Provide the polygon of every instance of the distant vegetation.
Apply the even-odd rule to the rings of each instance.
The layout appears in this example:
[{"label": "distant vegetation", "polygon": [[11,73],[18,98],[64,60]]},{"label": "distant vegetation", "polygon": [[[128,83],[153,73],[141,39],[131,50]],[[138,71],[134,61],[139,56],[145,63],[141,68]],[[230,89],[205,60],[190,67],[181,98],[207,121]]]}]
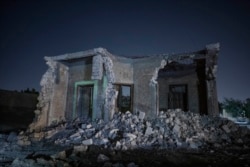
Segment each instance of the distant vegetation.
[{"label": "distant vegetation", "polygon": [[245,100],[244,101],[235,99],[233,98],[225,98],[223,102],[221,103],[221,107],[227,111],[227,112],[232,114],[233,117],[245,117],[250,118],[250,98],[248,98]]},{"label": "distant vegetation", "polygon": [[32,89],[28,88],[25,90],[21,90],[21,93],[29,93],[38,94],[40,93],[33,88]]}]

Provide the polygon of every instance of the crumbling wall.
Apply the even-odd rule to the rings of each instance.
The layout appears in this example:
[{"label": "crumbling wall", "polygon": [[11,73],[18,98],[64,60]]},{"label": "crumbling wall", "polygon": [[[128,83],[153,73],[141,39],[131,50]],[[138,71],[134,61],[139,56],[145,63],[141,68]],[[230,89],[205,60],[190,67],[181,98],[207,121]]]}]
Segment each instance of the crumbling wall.
[{"label": "crumbling wall", "polygon": [[147,58],[144,58],[136,60],[135,59],[134,66],[134,110],[137,111],[145,111],[146,113],[146,117],[151,118],[156,116],[158,111],[157,110],[157,87],[155,86],[157,82],[156,79],[157,79],[157,75],[156,74],[161,67],[162,66],[164,66],[164,62],[161,61],[164,60],[160,57],[151,57]]},{"label": "crumbling wall", "polygon": [[104,67],[105,69],[107,79],[107,83],[105,93],[104,113],[104,120],[106,121],[110,121],[108,120],[112,119],[113,115],[115,111],[115,101],[117,97],[117,91],[115,89],[113,84],[115,80],[115,75],[113,69],[113,63],[112,59],[108,56],[104,55],[106,56],[103,56]]},{"label": "crumbling wall", "polygon": [[113,59],[113,69],[115,77],[115,83],[122,84],[133,84],[133,60],[131,59],[119,57],[118,56]]},{"label": "crumbling wall", "polygon": [[[92,70],[92,80],[93,79],[102,80],[103,84],[103,88],[101,97],[103,97],[104,98],[100,99],[99,105],[102,110],[103,108],[102,118],[106,121],[108,121],[113,118],[113,116],[115,112],[115,106],[118,93],[113,85],[117,83],[122,84],[132,84],[133,82],[133,71],[132,60],[128,60],[128,59],[115,56],[114,56],[108,52],[104,49],[100,49],[98,50],[97,51],[97,55],[93,57],[93,66],[94,74]],[[101,68],[104,67],[104,70],[98,68]]]},{"label": "crumbling wall", "polygon": [[68,67],[62,64],[63,63],[58,63],[57,71],[57,75],[55,83],[53,89],[53,94],[51,99],[51,103],[49,115],[48,120],[48,124],[50,124],[54,123],[54,124],[63,120],[65,120],[66,103],[67,95],[68,77]]},{"label": "crumbling wall", "polygon": [[56,62],[51,59],[47,58],[46,60],[47,60],[46,64],[47,64],[49,68],[43,76],[40,83],[41,87],[41,91],[38,98],[37,110],[35,110],[35,121],[29,126],[30,130],[38,130],[47,125],[48,123],[48,119],[51,102],[51,100],[53,93],[53,88],[56,80],[57,74],[57,62]]}]

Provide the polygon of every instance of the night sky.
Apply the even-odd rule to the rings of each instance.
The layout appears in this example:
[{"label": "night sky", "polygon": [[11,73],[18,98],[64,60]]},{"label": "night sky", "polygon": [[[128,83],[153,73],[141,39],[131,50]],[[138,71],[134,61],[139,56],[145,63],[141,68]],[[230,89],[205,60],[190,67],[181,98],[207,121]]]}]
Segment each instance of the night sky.
[{"label": "night sky", "polygon": [[0,89],[15,90],[21,90],[29,88],[33,88],[40,90],[40,80],[47,67],[43,58],[45,56],[54,56],[66,53],[76,52],[90,49],[98,47],[104,47],[111,53],[119,55],[135,56],[166,53],[180,53],[199,50],[204,48],[206,44],[220,42],[221,48],[219,55],[217,82],[219,100],[221,101],[225,97],[231,97],[242,100],[250,96],[250,1],[248,0],[174,0],[170,1],[166,0],[131,0],[101,1],[89,0],[75,1],[53,0],[49,1],[1,0],[0,5],[0,21],[1,25],[0,38]]}]

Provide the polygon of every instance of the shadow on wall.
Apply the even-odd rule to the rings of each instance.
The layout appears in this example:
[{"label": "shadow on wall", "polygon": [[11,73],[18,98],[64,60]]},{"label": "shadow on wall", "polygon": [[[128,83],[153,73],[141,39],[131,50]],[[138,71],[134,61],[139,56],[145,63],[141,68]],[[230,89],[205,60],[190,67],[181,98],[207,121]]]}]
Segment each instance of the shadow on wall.
[{"label": "shadow on wall", "polygon": [[21,92],[4,90],[0,90],[0,132],[3,132],[18,131],[26,129],[28,126],[33,120],[35,115],[34,112],[36,108],[38,93],[36,92],[28,92],[24,91]]}]

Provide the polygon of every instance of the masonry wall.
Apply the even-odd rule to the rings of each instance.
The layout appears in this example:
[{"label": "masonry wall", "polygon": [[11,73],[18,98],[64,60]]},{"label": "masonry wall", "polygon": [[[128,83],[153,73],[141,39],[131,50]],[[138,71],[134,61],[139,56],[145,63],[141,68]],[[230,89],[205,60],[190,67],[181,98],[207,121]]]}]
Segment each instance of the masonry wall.
[{"label": "masonry wall", "polygon": [[119,57],[115,58],[117,59],[113,59],[113,69],[115,76],[115,83],[128,84],[133,84],[133,61],[130,59]]},{"label": "masonry wall", "polygon": [[50,124],[53,122],[57,122],[65,119],[66,103],[67,97],[68,79],[68,67],[61,63],[58,63],[58,69],[57,67],[55,82],[53,88],[53,92],[50,107],[50,111],[48,117],[48,123]]},{"label": "masonry wall", "polygon": [[157,101],[157,87],[154,85],[150,85],[150,81],[152,78],[154,74],[156,69],[160,66],[161,60],[160,58],[154,57],[148,57],[150,58],[145,58],[137,60],[135,60],[134,65],[134,111],[142,111],[146,112],[146,117],[151,118],[156,116],[158,111],[156,111]]}]

